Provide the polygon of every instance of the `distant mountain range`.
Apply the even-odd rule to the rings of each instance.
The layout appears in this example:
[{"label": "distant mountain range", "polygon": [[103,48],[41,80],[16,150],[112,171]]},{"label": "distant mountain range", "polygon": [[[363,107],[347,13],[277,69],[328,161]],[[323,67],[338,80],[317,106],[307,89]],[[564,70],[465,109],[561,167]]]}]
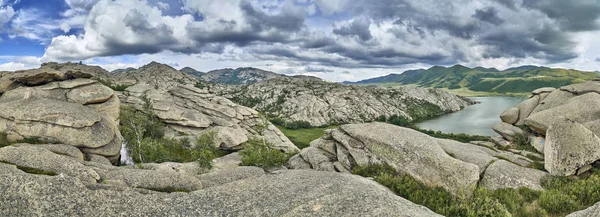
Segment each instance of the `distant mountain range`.
[{"label": "distant mountain range", "polygon": [[402,85],[414,85],[425,87],[456,89],[464,88],[473,91],[504,93],[522,93],[531,91],[541,87],[560,87],[574,83],[578,83],[598,78],[598,73],[581,71],[570,69],[553,68],[534,66],[529,65],[511,68],[501,71],[494,68],[487,68],[479,67],[471,68],[460,65],[449,67],[435,66],[428,69],[409,70],[401,74],[393,74],[364,80],[356,82],[343,82],[347,84],[387,84],[392,83]]},{"label": "distant mountain range", "polygon": [[185,73],[186,73],[195,77],[198,78],[205,74],[204,72],[198,71],[190,67],[185,67],[181,69],[178,71]]}]

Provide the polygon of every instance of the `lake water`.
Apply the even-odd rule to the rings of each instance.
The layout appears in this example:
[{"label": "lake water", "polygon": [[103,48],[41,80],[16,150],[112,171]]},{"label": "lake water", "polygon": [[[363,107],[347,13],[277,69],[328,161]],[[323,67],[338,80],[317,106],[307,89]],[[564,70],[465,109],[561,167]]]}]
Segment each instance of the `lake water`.
[{"label": "lake water", "polygon": [[499,115],[506,109],[516,105],[525,100],[527,98],[517,97],[493,96],[495,97],[471,97],[470,99],[480,102],[480,104],[476,104],[468,107],[460,111],[444,115],[418,123],[417,124],[420,128],[441,131],[447,133],[464,133],[473,135],[494,136],[499,135],[492,130],[493,123],[494,124],[501,121]]}]

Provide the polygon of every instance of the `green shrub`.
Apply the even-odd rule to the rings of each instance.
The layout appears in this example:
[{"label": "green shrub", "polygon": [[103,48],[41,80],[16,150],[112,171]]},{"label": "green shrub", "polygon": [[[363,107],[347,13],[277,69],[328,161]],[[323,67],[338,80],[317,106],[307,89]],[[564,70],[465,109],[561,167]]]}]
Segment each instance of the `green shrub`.
[{"label": "green shrub", "polygon": [[456,197],[441,187],[429,187],[419,181],[408,175],[399,173],[392,167],[384,164],[374,165],[356,167],[351,171],[355,174],[367,177],[373,177],[375,181],[387,187],[398,195],[414,203],[425,206],[437,213],[449,216],[508,216],[508,211],[496,198],[492,197],[490,193],[484,189],[477,189],[472,197],[465,199]]},{"label": "green shrub", "polygon": [[559,191],[560,190],[550,190],[542,193],[539,200],[540,206],[547,211],[551,213],[560,214],[566,214],[578,210],[584,207],[580,207],[575,196],[569,195]]},{"label": "green shrub", "polygon": [[156,163],[167,162],[191,162],[196,161],[203,167],[209,168],[212,159],[219,157],[226,153],[217,150],[215,143],[214,133],[205,133],[196,138],[195,146],[191,146],[191,142],[185,137],[181,139],[164,138],[164,124],[156,118],[147,102],[143,110],[138,110],[130,106],[123,106],[121,109],[121,131],[134,162],[139,163],[145,163],[152,162]]},{"label": "green shrub", "polygon": [[284,126],[285,124],[285,123],[281,118],[277,117],[275,118],[270,119],[270,122],[275,125],[280,126]]},{"label": "green shrub", "polygon": [[124,91],[129,87],[132,85],[116,84],[113,83],[109,80],[97,79],[97,81],[106,86],[111,88],[112,89],[116,91]]},{"label": "green shrub", "polygon": [[284,125],[286,128],[291,129],[307,129],[312,128],[312,126],[309,122],[305,121],[292,121],[294,122],[289,122]]},{"label": "green shrub", "polygon": [[269,143],[262,140],[250,139],[244,145],[244,149],[239,153],[242,157],[242,166],[256,166],[266,168],[268,167],[281,166],[285,164],[291,156],[277,149],[273,148],[273,145]]}]

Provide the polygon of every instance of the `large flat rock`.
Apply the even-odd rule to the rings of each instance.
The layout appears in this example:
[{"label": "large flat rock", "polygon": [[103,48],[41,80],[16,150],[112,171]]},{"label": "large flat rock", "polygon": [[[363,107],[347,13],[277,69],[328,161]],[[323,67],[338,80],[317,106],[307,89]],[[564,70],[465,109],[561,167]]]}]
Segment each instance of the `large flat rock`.
[{"label": "large flat rock", "polygon": [[339,126],[339,127],[351,137],[362,142],[375,155],[399,171],[406,173],[430,186],[439,186],[444,188],[457,195],[464,194],[469,195],[474,188],[479,179],[479,167],[473,164],[464,162],[448,155],[433,138],[414,130],[383,123],[369,123],[365,124],[352,124]]},{"label": "large flat rock", "polygon": [[102,185],[87,187],[77,179],[65,175],[49,176],[27,174],[12,166],[0,163],[0,188],[4,191],[0,195],[0,203],[5,208],[0,210],[0,216],[29,216],[41,213],[50,216],[103,216],[107,213],[117,213],[124,216],[407,216],[441,216],[425,208],[397,196],[386,188],[370,180],[357,176],[344,174],[303,170],[280,171],[275,174],[245,179],[189,193],[179,193],[141,192],[130,188],[119,188]]},{"label": "large flat rock", "polygon": [[530,189],[539,190],[543,189],[541,183],[542,178],[548,175],[548,173],[538,170],[519,166],[504,160],[497,160],[488,167],[479,185],[490,190],[493,190],[507,188],[511,188],[516,189],[521,187],[525,187]]}]

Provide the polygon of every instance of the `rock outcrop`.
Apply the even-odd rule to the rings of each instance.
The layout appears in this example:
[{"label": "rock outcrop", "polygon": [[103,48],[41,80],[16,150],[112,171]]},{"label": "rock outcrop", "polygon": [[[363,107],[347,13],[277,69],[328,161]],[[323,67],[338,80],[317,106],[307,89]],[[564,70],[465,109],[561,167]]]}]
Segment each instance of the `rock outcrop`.
[{"label": "rock outcrop", "polygon": [[538,170],[519,166],[504,160],[499,160],[489,165],[480,183],[480,186],[492,190],[507,188],[512,188],[516,189],[522,187],[537,190],[542,190],[541,181],[548,173]]},{"label": "rock outcrop", "polygon": [[[75,147],[85,154],[93,154],[106,157],[113,163],[118,162],[122,141],[119,129],[120,100],[113,90],[94,80],[77,77],[96,77],[95,73],[83,72],[73,68],[67,69],[69,65],[47,64],[38,69],[16,72],[0,78],[0,83],[9,84],[10,88],[3,89],[3,93],[0,98],[0,133],[7,134],[9,142],[15,142],[31,140],[38,140],[42,142],[62,144]],[[64,70],[65,72],[55,70],[57,69]]]},{"label": "rock outcrop", "polygon": [[472,104],[469,100],[457,96],[441,90],[412,87],[384,88],[341,84],[328,82],[315,77],[297,76],[293,77],[280,77],[253,84],[235,87],[230,87],[223,90],[212,88],[218,94],[229,98],[238,103],[255,109],[264,113],[270,117],[279,118],[284,122],[307,121],[313,126],[318,126],[341,123],[359,123],[371,121],[381,117],[389,118],[394,115],[410,120],[429,117],[459,110]]},{"label": "rock outcrop", "polygon": [[183,73],[167,65],[155,62],[152,62],[148,64],[143,66],[136,70],[126,71],[115,75],[115,79],[121,84],[133,85],[138,84],[150,84],[153,88],[158,89],[170,89],[182,85],[194,86],[197,81],[193,76]]},{"label": "rock outcrop", "polygon": [[225,98],[219,97],[197,88],[188,86],[177,86],[168,90],[158,89],[146,84],[139,84],[128,88],[120,95],[122,102],[140,109],[144,106],[146,98],[159,119],[167,125],[167,130],[164,134],[168,137],[196,137],[205,133],[214,133],[218,147],[227,150],[238,150],[244,142],[251,138],[260,139],[264,138],[276,147],[289,153],[296,152],[300,150],[278,129],[252,109],[238,105]]},{"label": "rock outcrop", "polygon": [[310,147],[302,150],[298,157],[290,159],[290,166],[294,168],[305,169],[306,165],[315,170],[344,172],[350,170],[355,166],[364,166],[385,163],[393,167],[400,172],[405,173],[429,185],[442,187],[458,195],[470,195],[478,180],[480,171],[477,165],[458,160],[448,155],[433,138],[413,130],[382,123],[370,123],[366,124],[357,124],[343,125],[336,129],[329,131],[326,136],[312,143]]},{"label": "rock outcrop", "polygon": [[134,71],[122,73],[118,77],[135,79],[136,85],[129,87],[118,96],[125,105],[131,105],[141,110],[146,103],[150,104],[152,110],[160,120],[167,125],[166,137],[178,138],[187,137],[194,141],[195,137],[207,133],[214,133],[217,145],[222,149],[229,150],[240,150],[242,144],[250,139],[265,139],[277,148],[289,153],[300,151],[284,134],[256,111],[252,109],[236,104],[227,99],[208,92],[207,90],[194,87],[196,80],[190,76],[165,65],[153,62]]},{"label": "rock outcrop", "polygon": [[[494,126],[494,130],[510,142],[515,142],[515,136],[520,134],[539,152],[544,154],[545,162],[545,168],[550,174],[558,176],[566,176],[579,174],[589,169],[591,164],[600,160],[600,154],[595,151],[600,149],[600,81],[587,81],[587,82],[565,86],[558,89],[552,88],[541,88],[533,91],[531,97],[514,108],[507,109],[501,116],[503,122]],[[514,119],[518,109],[518,120]],[[521,138],[519,142],[524,142]]]},{"label": "rock outcrop", "polygon": [[262,169],[254,167],[242,167],[199,175],[185,172],[177,172],[166,169],[139,169],[119,167],[92,162],[84,162],[66,155],[56,154],[43,148],[29,146],[11,147],[0,148],[0,205],[0,216],[29,216],[42,214],[49,216],[104,216],[108,213],[129,216],[363,216],[367,215],[386,216],[441,216],[425,208],[397,196],[386,188],[371,180],[354,175],[303,170],[278,171],[267,175]]},{"label": "rock outcrop", "polygon": [[288,167],[292,169],[308,169],[346,173],[356,166],[367,166],[371,164],[387,164],[395,168],[398,172],[407,174],[428,185],[442,187],[457,195],[469,195],[476,185],[492,190],[504,188],[512,188],[527,187],[541,189],[540,179],[548,173],[527,167],[534,161],[523,156],[531,153],[514,150],[503,151],[495,148],[493,144],[481,144],[487,142],[477,142],[473,144],[463,143],[451,140],[434,138],[414,130],[383,123],[367,123],[343,125],[336,129],[326,131],[324,136],[312,142],[310,147],[304,149],[298,154],[289,159]]}]

